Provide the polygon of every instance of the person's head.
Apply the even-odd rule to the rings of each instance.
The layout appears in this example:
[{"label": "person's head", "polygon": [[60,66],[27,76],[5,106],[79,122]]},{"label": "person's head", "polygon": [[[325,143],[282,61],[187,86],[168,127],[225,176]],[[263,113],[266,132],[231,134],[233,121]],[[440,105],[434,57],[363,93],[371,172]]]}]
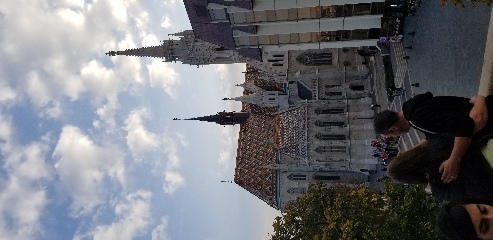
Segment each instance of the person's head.
[{"label": "person's head", "polygon": [[408,132],[409,132],[410,126],[408,122],[404,117],[403,112],[395,112],[388,110],[384,110],[375,115],[374,122],[374,128],[376,133],[384,137],[395,137],[400,136]]},{"label": "person's head", "polygon": [[442,208],[438,216],[438,226],[442,233],[450,240],[460,239],[489,240],[493,239],[493,201],[485,199],[472,199],[461,202],[450,203],[442,207]]},{"label": "person's head", "polygon": [[432,163],[430,155],[425,146],[419,145],[409,150],[399,153],[397,156],[393,157],[388,167],[387,172],[388,176],[395,180],[403,183],[412,184],[427,184],[430,165]]}]

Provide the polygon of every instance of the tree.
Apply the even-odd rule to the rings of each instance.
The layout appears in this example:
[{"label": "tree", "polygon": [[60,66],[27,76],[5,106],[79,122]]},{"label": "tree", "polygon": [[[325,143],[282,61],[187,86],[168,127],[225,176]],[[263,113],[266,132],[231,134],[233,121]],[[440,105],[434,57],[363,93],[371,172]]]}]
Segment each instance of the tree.
[{"label": "tree", "polygon": [[439,206],[437,201],[425,194],[423,186],[404,186],[385,179],[384,183],[386,190],[384,194],[363,186],[338,185],[327,187],[321,182],[310,185],[306,194],[295,201],[286,205],[281,217],[276,217],[273,224],[274,231],[270,240],[304,239],[315,240],[388,240],[441,239],[435,224],[436,213]]}]

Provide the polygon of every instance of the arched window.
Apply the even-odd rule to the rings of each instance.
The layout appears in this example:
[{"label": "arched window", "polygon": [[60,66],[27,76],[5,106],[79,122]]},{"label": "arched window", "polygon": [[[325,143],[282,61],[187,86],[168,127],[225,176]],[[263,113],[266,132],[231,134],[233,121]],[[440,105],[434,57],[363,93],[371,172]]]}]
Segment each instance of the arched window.
[{"label": "arched window", "polygon": [[364,90],[364,85],[352,85],[350,86],[351,90],[356,91],[364,91],[365,89]]},{"label": "arched window", "polygon": [[319,175],[314,175],[313,178],[314,180],[325,181],[336,181],[341,180],[341,177],[339,176],[335,176]]},{"label": "arched window", "polygon": [[296,188],[289,188],[287,191],[288,193],[293,194],[301,194],[301,195],[306,193],[306,188],[300,187]]},{"label": "arched window", "polygon": [[315,125],[318,126],[323,127],[336,126],[340,127],[344,126],[344,122],[339,122],[323,121],[317,120],[316,122],[315,120]]},{"label": "arched window", "polygon": [[324,134],[319,133],[315,134],[315,136],[317,139],[324,140],[346,140],[346,136],[344,135],[338,134],[340,135],[332,134]]},{"label": "arched window", "polygon": [[321,154],[324,153],[328,152],[333,153],[346,153],[346,146],[320,146],[315,149],[316,152]]},{"label": "arched window", "polygon": [[344,109],[342,108],[323,109],[317,108],[316,110],[315,108],[315,113],[318,114],[339,114],[344,113]]},{"label": "arched window", "polygon": [[306,180],[306,175],[304,174],[290,174],[289,176],[288,174],[288,179],[291,180]]},{"label": "arched window", "polygon": [[316,53],[310,52],[307,52],[300,54],[296,59],[298,62],[304,65],[309,66],[311,66],[332,65],[332,52],[326,52]]}]

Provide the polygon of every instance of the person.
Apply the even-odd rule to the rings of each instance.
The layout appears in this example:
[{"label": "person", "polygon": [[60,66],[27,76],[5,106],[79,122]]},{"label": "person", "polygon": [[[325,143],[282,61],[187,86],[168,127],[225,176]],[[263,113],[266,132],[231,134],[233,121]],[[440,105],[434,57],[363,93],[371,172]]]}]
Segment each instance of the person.
[{"label": "person", "polygon": [[[453,143],[453,148],[448,159],[439,166],[440,172],[442,172],[442,181],[448,183],[456,179],[458,175],[460,167],[460,161],[469,145],[473,140],[473,134],[475,144],[481,145],[488,139],[493,127],[493,121],[488,118],[489,109],[493,107],[493,97],[476,96],[470,99],[460,97],[448,96],[434,96],[429,92],[417,95],[404,103],[400,112],[395,112],[388,110],[381,111],[374,117],[374,128],[377,134],[386,137],[390,136],[393,137],[401,136],[409,132],[411,127],[424,133],[427,139],[431,135],[446,134],[450,133],[454,135]],[[417,145],[426,143],[425,138]]]},{"label": "person", "polygon": [[442,207],[438,215],[437,221],[439,229],[445,236],[448,240],[457,240],[470,239],[475,240],[480,239],[484,240],[493,239],[493,200],[489,199],[470,199],[459,202],[450,202]]},{"label": "person", "polygon": [[446,201],[461,201],[466,199],[477,198],[493,199],[493,140],[489,140],[485,146],[471,145],[466,151],[460,164],[461,170],[456,180],[450,183],[441,182],[441,175],[439,171],[439,167],[443,161],[447,159],[453,147],[453,134],[431,135],[425,144],[419,145],[394,157],[390,163],[387,172],[388,176],[397,181],[408,184],[420,184],[424,185],[429,184],[431,188],[432,195],[437,198]]}]

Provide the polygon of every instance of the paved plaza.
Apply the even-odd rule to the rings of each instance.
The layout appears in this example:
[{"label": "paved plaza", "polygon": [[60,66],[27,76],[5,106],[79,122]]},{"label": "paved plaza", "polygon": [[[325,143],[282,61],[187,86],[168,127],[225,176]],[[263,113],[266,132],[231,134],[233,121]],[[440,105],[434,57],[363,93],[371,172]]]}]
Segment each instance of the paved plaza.
[{"label": "paved plaza", "polygon": [[[441,7],[437,0],[423,1],[418,9],[417,14],[406,18],[404,24],[404,35],[402,42],[392,43],[388,45],[397,87],[403,87],[406,91],[405,95],[396,97],[390,102],[386,101],[385,80],[383,76],[383,65],[380,54],[370,60],[370,70],[372,74],[375,98],[376,102],[382,105],[381,110],[388,109],[400,111],[403,102],[415,95],[429,91],[436,95],[451,95],[467,97],[477,95],[482,70],[486,39],[492,9],[482,5],[473,7],[468,1],[465,8],[456,7],[450,4]],[[418,143],[424,136],[413,129],[407,135],[403,136],[399,144],[399,150],[406,150]],[[381,170],[383,166],[377,166],[378,173],[371,177],[372,183],[380,176],[386,175]],[[411,83],[419,83],[419,87],[412,87]]]}]

